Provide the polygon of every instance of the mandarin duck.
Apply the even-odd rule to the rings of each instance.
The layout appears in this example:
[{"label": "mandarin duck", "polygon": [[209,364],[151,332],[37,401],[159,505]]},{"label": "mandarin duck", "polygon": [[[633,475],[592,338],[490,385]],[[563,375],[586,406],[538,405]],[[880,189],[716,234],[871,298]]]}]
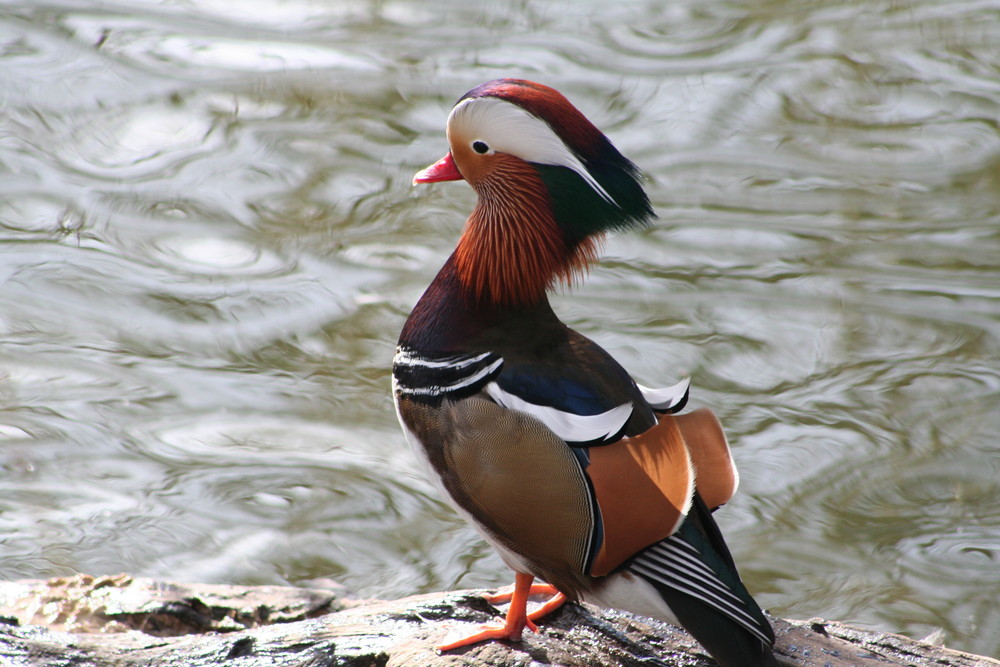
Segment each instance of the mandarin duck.
[{"label": "mandarin duck", "polygon": [[[489,541],[516,576],[505,623],[437,648],[447,650],[489,639],[519,640],[524,629],[568,599],[629,611],[682,625],[723,667],[773,665],[773,629],[743,584],[711,511],[730,499],[739,481],[726,439],[715,415],[705,408],[677,415],[688,399],[688,381],[661,390],[639,386],[606,350],[560,321],[549,304],[548,289],[571,280],[595,260],[603,233],[648,225],[654,214],[637,170],[587,118],[556,90],[527,80],[501,79],[474,88],[459,100],[447,119],[448,154],[413,177],[414,184],[465,179],[478,195],[455,249],[404,322],[393,364],[393,393],[398,417],[407,438],[453,507]],[[526,612],[529,595],[551,593],[552,599],[535,612]]]}]

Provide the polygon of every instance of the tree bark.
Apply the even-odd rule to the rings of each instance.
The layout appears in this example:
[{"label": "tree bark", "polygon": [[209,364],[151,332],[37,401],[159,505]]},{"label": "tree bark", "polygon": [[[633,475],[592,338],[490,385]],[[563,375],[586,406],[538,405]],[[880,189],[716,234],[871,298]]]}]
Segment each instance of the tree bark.
[{"label": "tree bark", "polygon": [[[433,647],[450,635],[469,633],[481,624],[500,621],[501,613],[474,591],[429,594],[390,601],[348,601],[340,590],[181,584],[128,577],[80,577],[0,583],[0,665],[15,667],[108,667],[295,666],[299,667],[408,665],[427,667],[450,665],[510,667],[536,664],[590,667],[597,665],[683,665],[689,667],[714,665],[699,645],[682,630],[654,620],[586,605],[569,604],[542,622],[538,635],[527,631],[521,643],[489,642],[441,655]],[[919,667],[1000,667],[1000,661],[956,651],[897,635],[858,628],[824,620],[794,621],[774,619],[779,660],[785,665],[825,667],[900,665]]]}]

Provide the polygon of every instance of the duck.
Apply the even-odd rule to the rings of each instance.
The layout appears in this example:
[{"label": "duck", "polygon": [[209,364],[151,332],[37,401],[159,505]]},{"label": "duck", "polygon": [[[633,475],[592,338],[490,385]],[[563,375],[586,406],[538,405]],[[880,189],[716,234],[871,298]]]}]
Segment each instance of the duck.
[{"label": "duck", "polygon": [[[392,391],[398,419],[407,440],[446,500],[491,544],[516,577],[512,591],[489,599],[510,604],[503,622],[437,647],[445,652],[491,640],[520,641],[525,629],[537,631],[537,622],[568,601],[581,601],[663,620],[685,628],[722,667],[756,667],[774,664],[772,624],[744,585],[712,513],[732,498],[740,481],[724,431],[708,407],[682,413],[690,397],[688,378],[659,389],[641,386],[605,349],[559,320],[548,297],[559,286],[573,286],[596,260],[606,234],[644,228],[656,218],[640,172],[584,114],[556,89],[526,80],[507,78],[485,82],[461,96],[446,118],[447,154],[414,176],[413,185],[465,180],[478,197],[453,250],[402,326],[392,366]],[[530,613],[526,604],[534,594],[550,598]]]}]

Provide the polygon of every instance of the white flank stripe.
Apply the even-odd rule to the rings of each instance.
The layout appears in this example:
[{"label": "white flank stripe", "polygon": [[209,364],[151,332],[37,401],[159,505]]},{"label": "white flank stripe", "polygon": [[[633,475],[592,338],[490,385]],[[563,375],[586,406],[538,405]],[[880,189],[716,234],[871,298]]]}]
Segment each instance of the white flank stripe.
[{"label": "white flank stripe", "polygon": [[681,401],[688,392],[690,383],[690,378],[685,378],[680,382],[672,386],[664,388],[649,388],[642,385],[637,385],[644,398],[651,407],[657,410],[668,410]]},{"label": "white flank stripe", "polygon": [[505,391],[495,382],[490,382],[485,389],[487,394],[504,407],[526,413],[536,418],[563,440],[570,442],[587,442],[595,440],[607,440],[620,432],[632,413],[632,403],[626,403],[600,414],[594,415],[578,415],[547,406],[543,406],[531,403],[511,393]]},{"label": "white flank stripe", "polygon": [[677,576],[651,568],[644,563],[637,561],[629,568],[635,571],[658,581],[668,586],[698,599],[715,608],[728,616],[766,643],[771,642],[768,638],[759,628],[756,621],[743,609],[717,597],[709,592],[695,586]]},{"label": "white flank stripe", "polygon": [[[660,543],[648,552],[649,555],[661,558],[665,564],[676,569],[689,571],[693,574],[695,573],[710,580],[713,585],[717,585],[724,594],[731,594],[727,587],[719,580],[713,570],[705,563],[699,559],[697,555],[689,553],[677,548],[671,544]],[[683,567],[676,567],[683,564]]]},{"label": "white flank stripe", "polygon": [[697,551],[693,552],[680,549],[674,540],[665,544],[661,543],[656,545],[658,553],[663,555],[669,560],[686,563],[689,569],[696,570],[718,582],[720,589],[725,591],[728,595],[729,589],[717,579],[717,576],[711,568],[699,558]]},{"label": "white flank stripe", "polygon": [[631,568],[643,571],[649,576],[669,585],[674,588],[699,598],[717,608],[725,608],[727,613],[734,613],[740,616],[745,616],[745,612],[728,600],[721,598],[711,590],[705,588],[675,572],[662,570],[651,566],[647,561],[636,561],[637,568]]},{"label": "white flank stripe", "polygon": [[639,560],[645,560],[648,566],[657,568],[664,572],[668,572],[685,580],[697,579],[708,589],[721,599],[727,599],[731,602],[740,603],[739,599],[727,588],[707,566],[701,567],[690,567],[688,563],[683,565],[665,558],[660,554],[647,553]]},{"label": "white flank stripe", "polygon": [[676,564],[660,564],[660,558],[654,556],[654,550],[650,550],[635,560],[629,569],[646,576],[670,587],[699,599],[727,615],[766,643],[770,641],[759,627],[757,621],[743,608],[740,599],[725,586],[723,596],[715,590],[724,585],[712,572],[713,580],[711,587],[706,588],[691,576],[693,575],[699,579],[703,578],[690,571],[678,570]]},{"label": "white flank stripe", "polygon": [[[742,601],[718,577],[710,567],[698,558],[699,551],[693,546],[674,536],[656,545],[641,556],[638,561],[646,560],[643,566],[667,577],[679,580],[679,589],[702,590],[706,596],[710,596],[731,610],[741,619],[764,641],[769,641],[757,628],[757,621],[742,608]],[[706,574],[710,579],[709,584],[711,590],[698,586],[692,581],[688,581],[687,575],[694,575],[704,581]],[[680,562],[665,562],[666,570],[659,569],[653,561],[660,560],[664,555],[683,561],[683,566],[679,568]],[[683,567],[688,567],[690,571],[683,571]],[[701,574],[695,574],[694,570],[698,570]]]}]

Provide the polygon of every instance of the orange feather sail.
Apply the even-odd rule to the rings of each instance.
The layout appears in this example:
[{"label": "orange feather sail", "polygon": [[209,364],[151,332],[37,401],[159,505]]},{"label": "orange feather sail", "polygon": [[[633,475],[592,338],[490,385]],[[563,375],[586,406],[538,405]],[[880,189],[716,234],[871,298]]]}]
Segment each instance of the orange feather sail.
[{"label": "orange feather sail", "polygon": [[591,576],[602,576],[609,573],[643,548],[672,534],[686,515],[692,501],[694,476],[690,458],[681,433],[673,417],[665,416],[657,425],[637,436],[624,439],[614,445],[590,448],[590,465],[587,469],[598,502],[603,528],[603,541],[591,565]]},{"label": "orange feather sail", "polygon": [[590,464],[586,471],[594,489],[603,529],[603,540],[591,564],[589,575],[602,576],[611,572],[644,548],[667,537],[677,530],[689,510],[696,489],[711,509],[728,501],[735,492],[738,478],[726,439],[717,419],[710,410],[702,408],[686,415],[678,416],[664,415],[656,425],[640,435],[624,439],[613,445],[589,448]]},{"label": "orange feather sail", "polygon": [[735,495],[739,481],[739,476],[725,435],[718,419],[712,411],[706,408],[700,408],[689,413],[674,417],[680,429],[696,472],[696,489],[709,509],[713,510],[729,501]]}]

